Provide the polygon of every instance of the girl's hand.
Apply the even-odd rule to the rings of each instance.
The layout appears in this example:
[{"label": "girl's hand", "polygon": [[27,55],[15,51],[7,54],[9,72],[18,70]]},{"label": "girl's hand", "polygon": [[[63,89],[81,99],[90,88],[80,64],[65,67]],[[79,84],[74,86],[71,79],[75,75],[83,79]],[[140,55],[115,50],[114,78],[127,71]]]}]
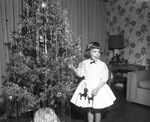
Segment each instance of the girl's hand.
[{"label": "girl's hand", "polygon": [[77,70],[74,66],[73,64],[69,64],[68,67],[69,68],[73,70],[76,75],[80,77],[80,75],[79,75]]},{"label": "girl's hand", "polygon": [[96,96],[99,90],[100,89],[95,88],[94,90],[93,88],[92,95],[95,96]]}]

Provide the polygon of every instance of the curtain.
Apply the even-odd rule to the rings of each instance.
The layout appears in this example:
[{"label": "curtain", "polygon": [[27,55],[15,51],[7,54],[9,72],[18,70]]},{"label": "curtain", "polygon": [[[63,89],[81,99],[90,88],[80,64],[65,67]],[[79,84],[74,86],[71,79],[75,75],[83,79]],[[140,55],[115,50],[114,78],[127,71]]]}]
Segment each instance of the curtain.
[{"label": "curtain", "polygon": [[0,88],[2,85],[3,79],[2,77],[6,75],[6,69],[7,65],[6,65],[9,61],[8,49],[6,45],[5,44],[9,42],[11,36],[10,35],[13,31],[17,30],[17,24],[19,19],[19,15],[23,14],[22,13],[23,4],[23,0],[0,0],[0,29],[1,27],[0,32],[0,77],[1,75],[0,80]]},{"label": "curtain", "polygon": [[[62,9],[67,9],[68,13],[68,17],[70,22],[70,28],[76,37],[80,37],[81,39],[81,46],[84,52],[87,44],[92,41],[96,41],[100,43],[104,50],[105,44],[105,3],[100,0],[60,0],[60,3],[62,7]],[[24,4],[23,0],[0,0],[0,49],[0,76],[5,76],[6,74],[6,63],[9,62],[9,58],[7,46],[4,44],[10,41],[10,34],[18,29],[17,24],[19,20],[19,15],[21,15],[23,10],[23,6]],[[2,85],[3,79],[4,78],[0,77],[0,88]]]},{"label": "curtain", "polygon": [[82,43],[81,45],[84,52],[85,49],[87,44],[92,41],[96,41],[100,43],[101,45],[101,47],[105,47],[105,10],[105,3],[101,0],[59,0],[62,2],[60,2],[62,6],[63,9],[67,9],[68,13],[68,15],[70,23],[70,27],[76,37],[81,37],[81,41]]}]

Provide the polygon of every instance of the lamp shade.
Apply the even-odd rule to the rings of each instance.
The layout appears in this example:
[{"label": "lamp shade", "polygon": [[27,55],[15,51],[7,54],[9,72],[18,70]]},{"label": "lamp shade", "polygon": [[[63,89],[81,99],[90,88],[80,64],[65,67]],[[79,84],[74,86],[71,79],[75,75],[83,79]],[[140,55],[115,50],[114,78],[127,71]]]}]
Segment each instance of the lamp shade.
[{"label": "lamp shade", "polygon": [[108,43],[108,49],[110,50],[119,49],[123,49],[124,47],[124,36],[122,35],[110,35]]}]

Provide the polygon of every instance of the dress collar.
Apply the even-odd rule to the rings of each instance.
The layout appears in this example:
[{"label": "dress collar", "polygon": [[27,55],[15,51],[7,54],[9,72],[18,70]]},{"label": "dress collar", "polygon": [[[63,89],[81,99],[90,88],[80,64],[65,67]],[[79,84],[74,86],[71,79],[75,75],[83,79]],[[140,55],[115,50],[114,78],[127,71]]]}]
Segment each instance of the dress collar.
[{"label": "dress collar", "polygon": [[95,61],[91,59],[89,59],[90,64],[95,64],[100,60]]}]

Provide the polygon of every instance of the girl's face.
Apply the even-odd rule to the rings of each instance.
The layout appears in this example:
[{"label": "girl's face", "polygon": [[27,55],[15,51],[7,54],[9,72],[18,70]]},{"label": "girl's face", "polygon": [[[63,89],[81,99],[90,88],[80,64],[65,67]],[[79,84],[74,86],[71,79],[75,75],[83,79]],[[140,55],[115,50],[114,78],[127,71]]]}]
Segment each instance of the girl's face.
[{"label": "girl's face", "polygon": [[100,57],[100,53],[101,55],[100,50],[101,49],[91,49],[90,53],[91,57],[92,60],[97,61]]}]

